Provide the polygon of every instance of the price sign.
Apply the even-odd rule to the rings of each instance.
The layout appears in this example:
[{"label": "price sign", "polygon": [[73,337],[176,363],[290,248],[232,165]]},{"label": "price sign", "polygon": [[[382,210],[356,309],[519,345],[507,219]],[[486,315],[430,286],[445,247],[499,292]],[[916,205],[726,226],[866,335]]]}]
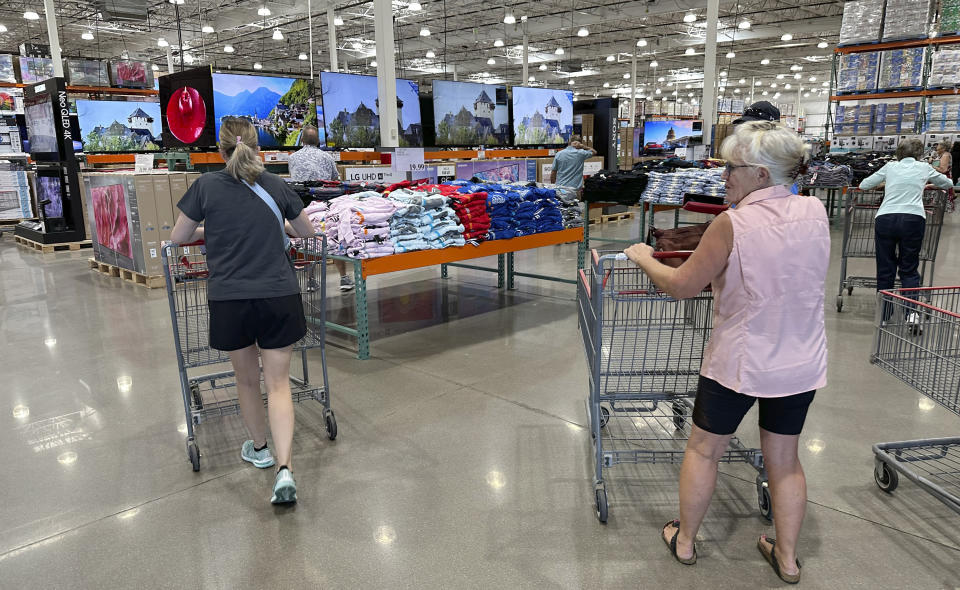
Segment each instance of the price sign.
[{"label": "price sign", "polygon": [[153,154],[135,154],[135,173],[144,173],[151,172],[153,169],[154,158]]},{"label": "price sign", "polygon": [[424,153],[424,148],[396,148],[393,154],[392,163],[392,167],[395,172],[403,173],[410,172],[420,172],[425,170]]}]

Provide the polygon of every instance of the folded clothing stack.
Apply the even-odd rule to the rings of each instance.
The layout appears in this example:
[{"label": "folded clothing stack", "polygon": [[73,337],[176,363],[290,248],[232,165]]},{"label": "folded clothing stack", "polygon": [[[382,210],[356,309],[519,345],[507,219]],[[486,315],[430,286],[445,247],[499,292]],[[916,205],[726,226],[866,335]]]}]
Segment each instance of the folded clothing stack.
[{"label": "folded clothing stack", "polygon": [[[528,235],[532,233],[543,233],[564,230],[563,216],[554,189],[542,188],[525,189],[524,201],[519,207],[517,215],[520,220],[518,224],[522,235]],[[534,205],[529,221],[525,216],[529,209],[525,207],[526,203]],[[528,230],[532,225],[532,231]],[[524,191],[520,191],[523,196]],[[525,217],[520,218],[521,214]]]},{"label": "folded clothing stack", "polygon": [[485,239],[491,225],[491,220],[486,207],[488,193],[482,191],[471,193],[456,193],[450,197],[452,207],[464,229],[463,236],[465,240],[476,240]]},{"label": "folded clothing stack", "polygon": [[450,246],[463,246],[465,242],[463,235],[464,226],[460,224],[455,212],[449,205],[449,197],[439,194],[432,194],[421,191],[402,188],[391,192],[390,197],[398,207],[390,221],[390,237],[393,243],[394,252],[399,253],[421,250],[444,248]]},{"label": "folded clothing stack", "polygon": [[648,178],[647,173],[642,170],[630,171],[625,172],[616,170],[604,170],[586,179],[584,183],[583,199],[587,202],[609,202],[630,205],[638,204],[641,195],[647,186]]},{"label": "folded clothing stack", "polygon": [[853,177],[853,173],[850,167],[846,165],[820,161],[813,161],[808,167],[807,173],[797,178],[798,185],[802,187],[843,187],[848,186],[852,183]]},{"label": "folded clothing stack", "polygon": [[577,194],[577,190],[567,187],[557,186],[552,188],[554,188],[562,215],[565,229],[583,227],[582,206]]},{"label": "folded clothing stack", "polygon": [[394,246],[390,239],[390,221],[397,208],[397,203],[370,190],[360,193],[338,197],[329,202],[325,220],[328,238],[328,247],[332,253],[358,258],[373,258],[394,254]]},{"label": "folded clothing stack", "polygon": [[643,193],[642,200],[648,202],[664,204],[682,204],[684,195],[689,193],[719,197],[725,197],[724,181],[720,178],[724,170],[717,168],[715,169],[690,169],[669,173],[649,172],[647,187]]},{"label": "folded clothing stack", "polygon": [[491,190],[488,194],[486,202],[487,209],[490,220],[490,227],[486,240],[510,239],[518,236],[516,213],[523,199],[517,191]]}]

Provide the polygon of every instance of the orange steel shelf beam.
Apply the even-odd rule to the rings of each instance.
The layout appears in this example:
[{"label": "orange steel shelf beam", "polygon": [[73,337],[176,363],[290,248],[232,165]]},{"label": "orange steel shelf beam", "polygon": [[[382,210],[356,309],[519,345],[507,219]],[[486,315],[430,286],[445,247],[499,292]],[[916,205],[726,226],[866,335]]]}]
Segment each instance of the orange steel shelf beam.
[{"label": "orange steel shelf beam", "polygon": [[437,265],[524,250],[579,241],[583,241],[583,227],[532,235],[509,239],[481,242],[478,246],[468,245],[461,247],[450,247],[439,250],[417,251],[364,260],[361,263],[362,275],[365,279],[370,276]]},{"label": "orange steel shelf beam", "polygon": [[859,53],[895,49],[921,47],[931,45],[939,45],[960,43],[960,36],[952,36],[948,37],[938,37],[930,39],[923,39],[903,41],[898,41],[836,48],[835,53],[842,54]]}]

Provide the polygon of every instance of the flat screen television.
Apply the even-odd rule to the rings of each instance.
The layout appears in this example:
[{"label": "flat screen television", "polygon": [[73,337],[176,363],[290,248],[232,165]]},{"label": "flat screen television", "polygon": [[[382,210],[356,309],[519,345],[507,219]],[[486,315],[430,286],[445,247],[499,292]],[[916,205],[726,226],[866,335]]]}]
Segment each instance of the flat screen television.
[{"label": "flat screen television", "polygon": [[19,60],[20,74],[22,83],[29,84],[41,82],[54,76],[53,60],[49,58],[20,56]]},{"label": "flat screen television", "polygon": [[51,220],[64,217],[63,187],[62,176],[58,173],[46,173],[42,171],[35,174],[34,181],[34,188],[38,206],[43,211],[43,217],[47,220]]},{"label": "flat screen television", "polygon": [[30,101],[25,105],[25,118],[28,137],[30,154],[41,159],[59,159],[58,140],[55,125],[53,106],[48,96],[42,96],[42,100]]},{"label": "flat screen television", "polygon": [[162,143],[165,149],[180,147],[213,148],[217,146],[217,139],[215,131],[214,98],[211,67],[207,66],[170,74],[160,77],[159,91],[162,127]]},{"label": "flat screen television", "polygon": [[108,101],[104,100],[76,100],[80,134],[85,153],[155,151],[161,149],[161,115],[159,103],[121,100]]},{"label": "flat screen television", "polygon": [[76,86],[101,86],[106,87],[110,86],[110,80],[106,61],[96,60],[66,59],[66,72],[69,83]]},{"label": "flat screen television", "polygon": [[311,86],[308,80],[295,78],[215,73],[213,77],[215,132],[218,138],[222,118],[226,116],[246,117],[257,127],[259,146],[268,148],[299,146],[303,125],[317,125],[317,112]]},{"label": "flat screen television", "polygon": [[318,102],[316,105],[316,109],[317,125],[319,137],[319,145],[322,146],[326,145],[326,139],[325,122],[322,104]]},{"label": "flat screen television", "polygon": [[14,64],[14,56],[10,54],[0,54],[0,82],[16,83],[17,82]]},{"label": "flat screen television", "polygon": [[514,139],[516,145],[562,145],[568,143],[573,131],[573,95],[572,91],[514,86],[512,99],[513,111]]},{"label": "flat screen television", "polygon": [[680,147],[685,147],[702,140],[702,121],[686,120],[666,120],[662,121],[645,121],[643,135],[644,148],[648,150],[670,150]]},{"label": "flat screen television", "polygon": [[509,108],[506,86],[466,82],[435,80],[433,84],[433,108],[436,146],[493,146],[508,145],[510,141]]},{"label": "flat screen television", "polygon": [[[326,132],[327,145],[336,148],[368,148],[381,146],[380,133],[377,77],[329,72],[322,72],[320,77]],[[423,145],[423,138],[418,84],[410,80],[396,79],[399,140],[400,147],[418,147]]]},{"label": "flat screen television", "polygon": [[110,71],[113,85],[119,87],[148,89],[154,87],[154,77],[153,72],[148,63],[143,61],[124,60],[110,61]]}]

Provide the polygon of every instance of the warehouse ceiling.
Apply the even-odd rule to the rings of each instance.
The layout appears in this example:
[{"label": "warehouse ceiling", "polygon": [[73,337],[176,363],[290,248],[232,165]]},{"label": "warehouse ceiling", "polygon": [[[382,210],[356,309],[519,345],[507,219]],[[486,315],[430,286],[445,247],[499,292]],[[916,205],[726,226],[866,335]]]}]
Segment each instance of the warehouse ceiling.
[{"label": "warehouse ceiling", "polygon": [[[701,94],[706,3],[689,0],[618,1],[555,0],[493,4],[450,0],[393,0],[398,75],[420,81],[423,86],[438,78],[566,87],[582,97],[628,95],[634,51],[637,56],[638,94],[656,98],[675,97],[688,100]],[[311,52],[315,72],[330,68],[326,1],[294,0],[260,1],[238,0],[183,0],[144,3],[133,0],[55,1],[61,45],[65,57],[144,59],[167,71],[167,42],[176,68],[210,64],[219,70],[252,71],[256,61],[268,72],[309,75]],[[808,91],[822,92],[829,79],[831,54],[837,42],[844,2],[808,0],[721,0],[717,77],[722,96],[750,98],[750,94]],[[373,2],[335,2],[332,7],[343,25],[335,27],[340,71],[375,74]],[[0,1],[0,22],[7,30],[0,34],[0,49],[16,53],[21,42],[47,44],[46,23],[41,0]],[[521,66],[523,35],[527,34],[531,80],[524,81]],[[40,20],[27,20],[22,16],[27,9],[40,13]],[[313,51],[308,43],[312,10]],[[517,22],[505,24],[507,14]]]}]

